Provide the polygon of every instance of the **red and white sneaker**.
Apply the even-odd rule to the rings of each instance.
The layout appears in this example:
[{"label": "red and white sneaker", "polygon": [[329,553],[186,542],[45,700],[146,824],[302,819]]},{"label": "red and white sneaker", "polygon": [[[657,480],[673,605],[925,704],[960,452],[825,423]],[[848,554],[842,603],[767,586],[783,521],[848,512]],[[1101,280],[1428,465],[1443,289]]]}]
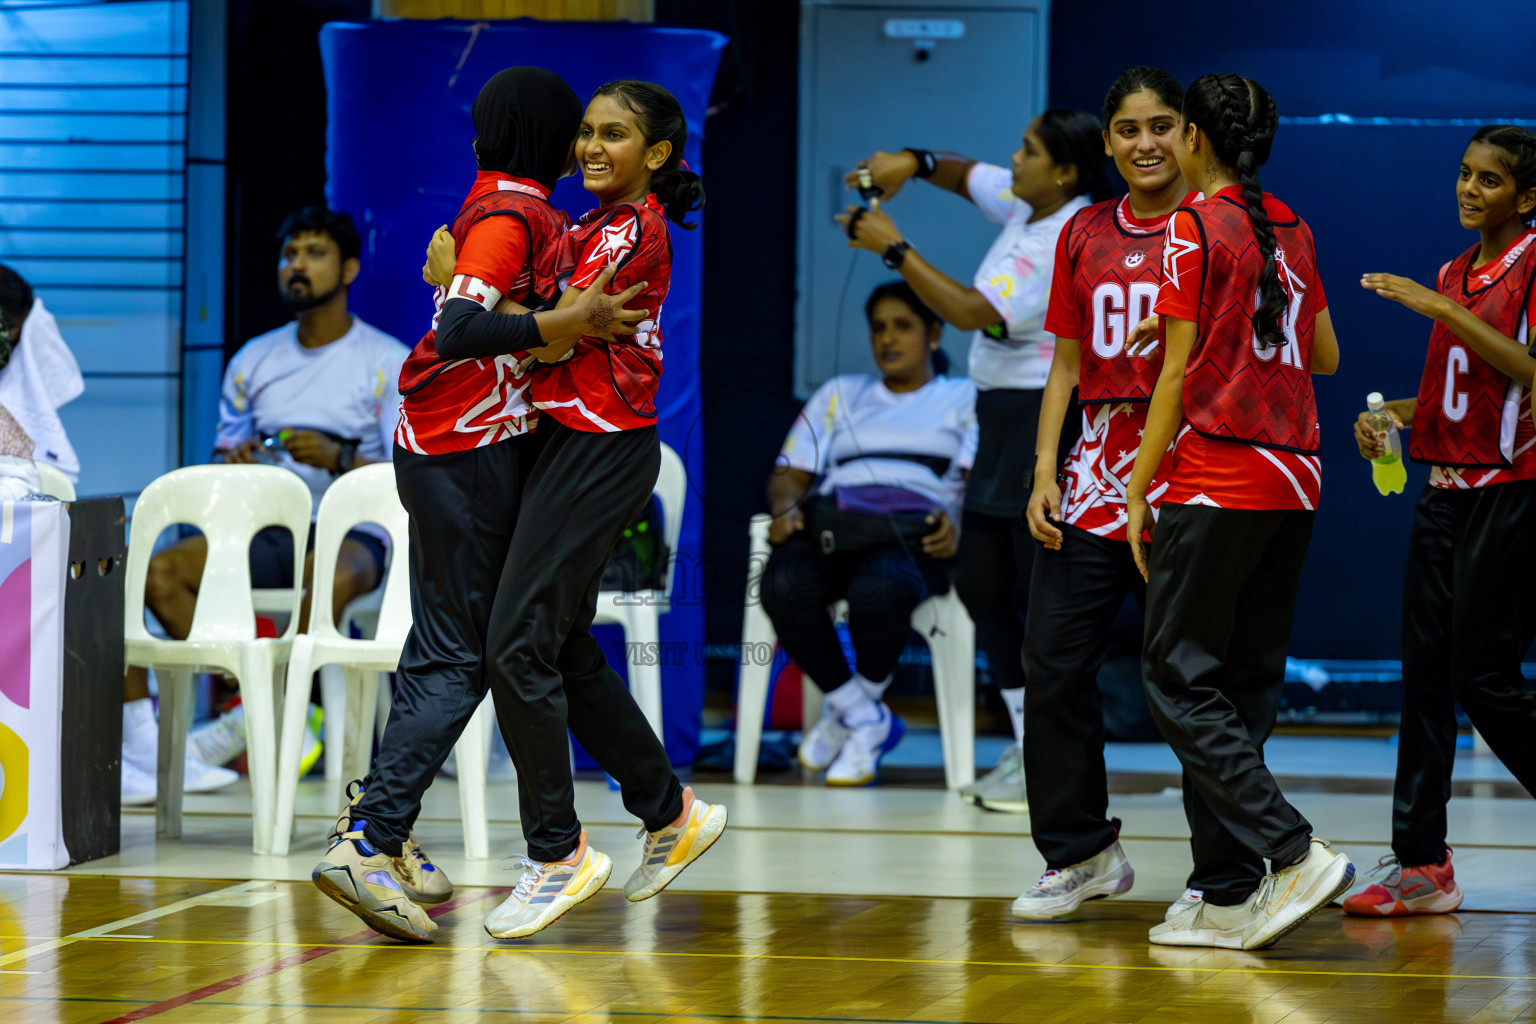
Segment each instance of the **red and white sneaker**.
[{"label": "red and white sneaker", "polygon": [[1455,881],[1451,861],[1451,852],[1448,847],[1444,861],[1437,865],[1403,866],[1395,856],[1383,857],[1376,871],[1391,870],[1385,879],[1347,897],[1342,904],[1345,912],[1352,915],[1372,917],[1423,914],[1445,914],[1457,910],[1463,901],[1463,893]]}]

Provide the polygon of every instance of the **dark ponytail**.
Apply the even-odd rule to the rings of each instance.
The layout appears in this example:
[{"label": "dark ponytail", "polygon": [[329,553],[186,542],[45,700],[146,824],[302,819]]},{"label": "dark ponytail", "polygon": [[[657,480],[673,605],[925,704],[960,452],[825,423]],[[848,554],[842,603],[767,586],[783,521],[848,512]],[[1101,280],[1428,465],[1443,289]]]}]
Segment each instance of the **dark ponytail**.
[{"label": "dark ponytail", "polygon": [[1056,166],[1073,166],[1077,169],[1076,195],[1088,194],[1095,202],[1109,198],[1113,195],[1105,169],[1106,159],[1100,126],[1094,116],[1084,111],[1064,108],[1053,108],[1045,111],[1039,117],[1035,132]]},{"label": "dark ponytail", "polygon": [[1181,111],[1184,97],[1183,88],[1175,77],[1163,69],[1141,65],[1125,70],[1112,84],[1105,98],[1101,114],[1102,128],[1108,132],[1113,117],[1127,97],[1143,90],[1151,91],[1159,101],[1173,111]]},{"label": "dark ponytail", "polygon": [[1288,301],[1280,280],[1275,256],[1277,248],[1273,227],[1263,207],[1263,194],[1258,171],[1268,159],[1278,122],[1274,101],[1259,84],[1235,74],[1205,75],[1193,82],[1185,97],[1182,112],[1184,122],[1196,124],[1206,136],[1218,161],[1235,172],[1263,261],[1259,282],[1259,299],[1251,320],[1261,347],[1269,349],[1284,343],[1283,321]]},{"label": "dark ponytail", "polygon": [[[1501,161],[1514,179],[1517,192],[1524,192],[1536,187],[1536,133],[1528,128],[1511,125],[1494,124],[1482,126],[1474,135],[1470,142],[1482,142],[1501,149],[1505,155]],[[1529,224],[1536,215],[1536,208],[1521,218]]]},{"label": "dark ponytail", "polygon": [[688,134],[687,124],[679,103],[669,91],[654,83],[632,80],[615,80],[600,86],[592,96],[615,96],[633,115],[648,147],[663,141],[671,142],[671,152],[663,166],[653,173],[650,188],[662,205],[668,220],[688,230],[694,229],[696,224],[684,222],[688,215],[704,205],[705,193],[699,176],[682,165]]}]

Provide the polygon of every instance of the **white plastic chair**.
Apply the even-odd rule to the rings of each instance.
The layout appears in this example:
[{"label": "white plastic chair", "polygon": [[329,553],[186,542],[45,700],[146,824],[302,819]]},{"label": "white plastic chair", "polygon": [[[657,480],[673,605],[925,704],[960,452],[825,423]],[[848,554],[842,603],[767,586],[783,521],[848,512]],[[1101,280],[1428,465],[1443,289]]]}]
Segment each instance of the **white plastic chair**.
[{"label": "white plastic chair", "polygon": [[635,592],[600,591],[594,623],[616,623],[622,626],[626,642],[631,645],[652,645],[636,649],[656,652],[656,658],[641,657],[628,659],[627,671],[630,687],[635,699],[657,736],[663,737],[663,723],[659,639],[659,616],[669,610],[687,487],[686,471],[681,458],[667,444],[660,444],[661,464],[653,493],[659,501],[668,556],[664,589]]},{"label": "white plastic chair", "polygon": [[[953,587],[943,595],[928,598],[914,610],[910,623],[930,647],[947,787],[954,788],[969,784],[975,778],[974,743],[974,625]],[[777,633],[761,603],[762,578],[770,553],[768,533],[771,517],[762,513],[752,518],[749,529],[749,563],[738,686],[734,779],[748,785],[755,781],[764,714],[767,706],[771,659],[760,655],[773,649]],[[821,692],[807,675],[803,684],[803,721],[807,727],[821,714]],[[840,601],[834,608],[834,615],[846,615],[846,605]]]},{"label": "white plastic chair", "polygon": [[[344,726],[344,738],[327,757],[341,759],[345,766],[338,778],[364,778],[368,770],[379,701],[381,674],[395,670],[411,623],[408,572],[408,517],[398,498],[393,467],[386,463],[353,469],[330,485],[320,503],[315,528],[315,570],[312,585],[312,620],[308,632],[295,638],[288,668],[274,825],[273,852],[285,856],[290,846],[303,736],[308,710],[311,675],[319,666],[340,665],[344,669],[345,697],[337,701],[327,686],[326,718]],[[360,523],[377,523],[389,533],[394,551],[383,586],[373,639],[356,639],[342,634],[324,611],[332,608],[333,568],[346,533]],[[489,857],[485,789],[491,707],[483,701],[456,745],[466,858]],[[339,810],[340,793],[333,802]]]},{"label": "white plastic chair", "polygon": [[66,475],[52,464],[34,460],[34,464],[39,476],[43,494],[64,501],[76,501],[76,488]]},{"label": "white plastic chair", "polygon": [[[192,677],[194,669],[223,671],[239,680],[245,712],[249,776],[252,788],[253,848],[258,855],[270,852],[276,753],[275,674],[288,658],[298,617],[297,595],[290,610],[288,629],[278,638],[256,638],[248,559],[251,540],[263,527],[284,527],[294,534],[295,575],[303,564],[312,504],[309,489],[296,474],[272,466],[208,465],[177,469],[152,482],[140,495],[134,507],[125,579],[125,663],[155,669],[160,683],[157,832],[175,838],[180,836],[185,743],[194,708]],[[145,582],[155,542],[164,529],[183,522],[199,528],[207,540],[207,556],[188,639],[179,641],[150,636],[144,621]]]}]

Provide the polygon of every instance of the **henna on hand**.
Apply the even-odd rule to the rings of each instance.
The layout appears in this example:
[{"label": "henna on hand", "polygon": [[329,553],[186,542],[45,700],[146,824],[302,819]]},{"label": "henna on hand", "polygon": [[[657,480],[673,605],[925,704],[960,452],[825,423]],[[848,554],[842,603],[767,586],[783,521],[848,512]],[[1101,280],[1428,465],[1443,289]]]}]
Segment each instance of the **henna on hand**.
[{"label": "henna on hand", "polygon": [[586,318],[589,326],[595,330],[601,330],[611,327],[617,320],[612,304],[605,297],[595,300],[589,307]]}]

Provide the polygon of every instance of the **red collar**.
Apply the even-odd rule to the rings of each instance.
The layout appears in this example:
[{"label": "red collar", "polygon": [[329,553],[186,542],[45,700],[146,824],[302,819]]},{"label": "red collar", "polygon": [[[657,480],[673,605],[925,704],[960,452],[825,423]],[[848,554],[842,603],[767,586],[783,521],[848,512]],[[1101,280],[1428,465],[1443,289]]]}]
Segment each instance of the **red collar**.
[{"label": "red collar", "polygon": [[468,200],[473,201],[489,193],[500,191],[514,191],[526,193],[547,201],[551,191],[539,183],[530,179],[517,177],[501,172],[481,170],[477,172]]}]

